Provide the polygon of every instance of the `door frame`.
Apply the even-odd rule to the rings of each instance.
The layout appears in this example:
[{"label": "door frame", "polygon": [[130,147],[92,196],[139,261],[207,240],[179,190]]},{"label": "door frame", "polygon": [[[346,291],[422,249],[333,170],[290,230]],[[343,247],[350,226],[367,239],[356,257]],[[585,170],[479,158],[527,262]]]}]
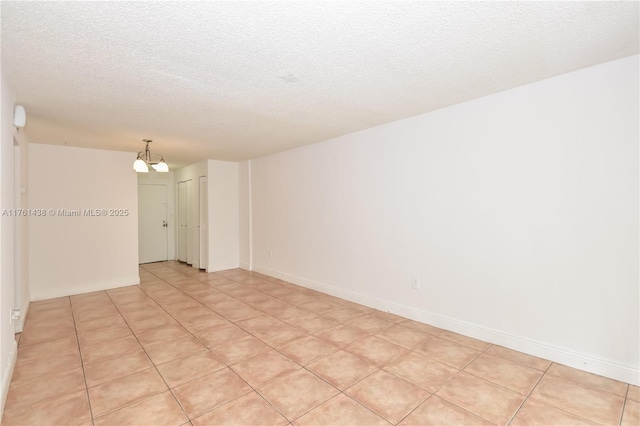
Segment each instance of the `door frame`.
[{"label": "door frame", "polygon": [[[183,262],[188,262],[189,244],[190,240],[189,235],[189,210],[188,181],[177,182],[176,189],[176,196],[177,200],[176,204],[177,210],[177,218],[176,222],[177,226],[176,237],[176,259]],[[181,237],[183,222],[184,224],[184,237]],[[181,249],[182,244],[184,244],[184,253]],[[181,211],[184,206],[184,209]]]},{"label": "door frame", "polygon": [[198,267],[201,269],[207,270],[208,266],[208,246],[209,242],[208,235],[208,205],[207,176],[200,176],[198,190],[199,194],[198,199],[199,204],[198,215],[198,230],[199,236],[198,240],[199,252],[199,262]]},{"label": "door frame", "polygon": [[[165,221],[167,225],[165,230],[166,244],[166,250],[165,257],[164,261],[171,259],[170,254],[170,238],[169,234],[170,224],[169,226],[170,221],[169,212],[170,212],[169,203],[169,196],[170,186],[163,183],[139,182],[138,185],[138,201],[140,201],[141,191],[141,187],[150,186],[163,187],[165,191]],[[140,249],[140,236],[141,234],[139,225],[139,240],[138,244]],[[139,207],[138,218],[140,220],[141,209]],[[139,264],[142,264],[142,260],[139,256]],[[144,263],[150,263],[149,261]]]},{"label": "door frame", "polygon": [[176,259],[176,226],[177,222],[175,206],[176,190],[174,179],[174,173],[170,171],[169,173],[157,173],[153,172],[147,173],[138,173],[137,176],[138,185],[143,184],[153,184],[166,186],[167,196],[167,235],[168,259],[172,260]]}]

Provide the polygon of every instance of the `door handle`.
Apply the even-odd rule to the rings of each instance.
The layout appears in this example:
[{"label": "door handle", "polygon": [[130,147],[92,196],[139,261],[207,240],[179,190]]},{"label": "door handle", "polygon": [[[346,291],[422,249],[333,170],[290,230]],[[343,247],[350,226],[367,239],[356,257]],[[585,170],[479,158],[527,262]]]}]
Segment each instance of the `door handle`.
[{"label": "door handle", "polygon": [[167,220],[163,220],[162,226],[166,228],[168,227],[168,225],[166,221]]}]

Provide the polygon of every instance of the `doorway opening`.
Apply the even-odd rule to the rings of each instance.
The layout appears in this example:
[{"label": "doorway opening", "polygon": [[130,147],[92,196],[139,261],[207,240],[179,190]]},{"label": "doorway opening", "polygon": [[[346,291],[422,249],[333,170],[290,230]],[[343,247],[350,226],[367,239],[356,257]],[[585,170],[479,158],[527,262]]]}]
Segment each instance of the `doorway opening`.
[{"label": "doorway opening", "polygon": [[169,260],[168,217],[168,189],[166,185],[160,184],[138,184],[138,211],[139,249],[139,264],[162,261]]}]

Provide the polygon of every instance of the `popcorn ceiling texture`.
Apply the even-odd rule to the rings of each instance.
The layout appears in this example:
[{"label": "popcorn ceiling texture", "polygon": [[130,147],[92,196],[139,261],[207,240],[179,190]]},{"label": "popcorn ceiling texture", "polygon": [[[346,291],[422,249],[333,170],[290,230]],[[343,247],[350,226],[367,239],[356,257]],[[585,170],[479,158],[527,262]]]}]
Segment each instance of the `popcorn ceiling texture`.
[{"label": "popcorn ceiling texture", "polygon": [[639,53],[638,2],[314,2],[1,2],[2,69],[28,113],[27,132],[33,142],[133,151],[142,150],[142,137],[154,139],[154,148],[177,166],[204,159],[243,160],[307,144],[430,111],[589,66]]}]

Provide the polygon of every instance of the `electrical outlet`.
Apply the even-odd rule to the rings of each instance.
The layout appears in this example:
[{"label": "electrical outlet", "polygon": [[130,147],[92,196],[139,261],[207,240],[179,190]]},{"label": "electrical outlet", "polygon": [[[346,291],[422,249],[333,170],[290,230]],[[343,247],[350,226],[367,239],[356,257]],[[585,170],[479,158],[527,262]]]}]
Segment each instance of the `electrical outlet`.
[{"label": "electrical outlet", "polygon": [[413,289],[420,289],[421,287],[421,283],[420,278],[416,277],[412,277],[411,280],[411,285]]},{"label": "electrical outlet", "polygon": [[10,310],[10,316],[9,323],[12,324],[16,321],[20,319],[21,313],[21,309],[19,308],[14,308]]}]

